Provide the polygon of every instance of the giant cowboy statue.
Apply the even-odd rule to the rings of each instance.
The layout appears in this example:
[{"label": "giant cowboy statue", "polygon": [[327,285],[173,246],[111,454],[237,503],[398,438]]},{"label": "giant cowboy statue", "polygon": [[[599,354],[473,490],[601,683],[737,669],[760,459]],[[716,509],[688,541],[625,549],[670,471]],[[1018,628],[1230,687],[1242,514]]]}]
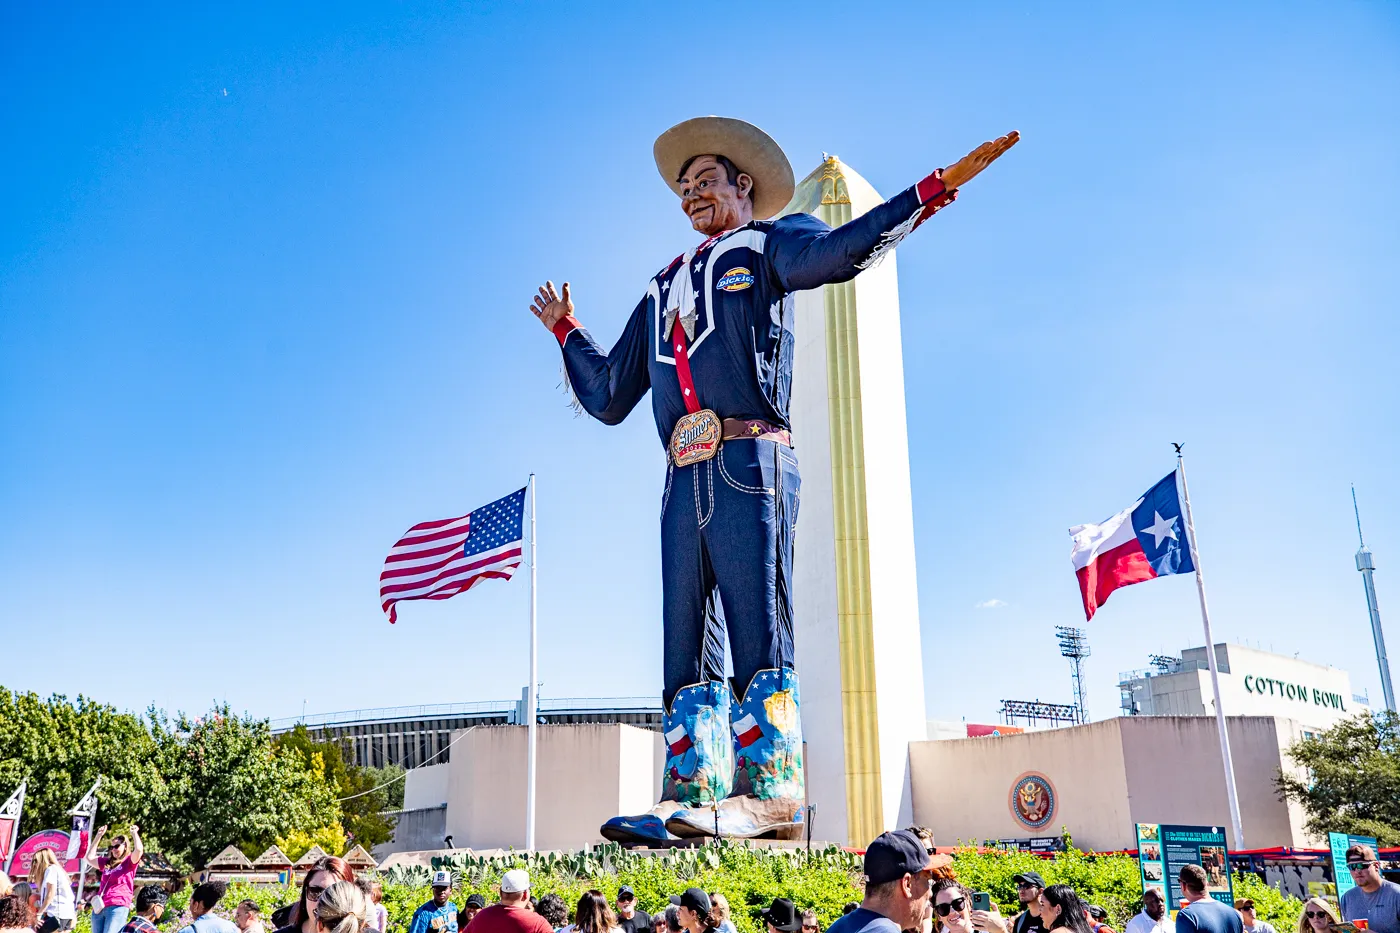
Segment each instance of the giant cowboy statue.
[{"label": "giant cowboy statue", "polygon": [[[988,143],[836,230],[806,213],[770,220],[794,195],[794,172],[780,147],[765,132],[741,120],[711,116],[688,120],[664,132],[653,145],[657,168],[703,241],[670,262],[649,281],[616,344],[606,352],[575,317],[569,284],[542,286],[530,309],[558,339],[568,383],[582,409],[606,424],[618,424],[650,389],[656,426],[669,455],[661,512],[664,646],[664,730],[667,749],[660,802],[645,814],[612,818],[600,830],[611,841],[662,844],[675,837],[797,835],[805,801],[799,690],[793,637],[792,560],[800,478],[790,433],[789,400],[794,350],[794,292],[851,280],[954,198],[958,189],[1018,141],[1015,132]],[[726,640],[732,660],[732,680],[724,680]]]}]

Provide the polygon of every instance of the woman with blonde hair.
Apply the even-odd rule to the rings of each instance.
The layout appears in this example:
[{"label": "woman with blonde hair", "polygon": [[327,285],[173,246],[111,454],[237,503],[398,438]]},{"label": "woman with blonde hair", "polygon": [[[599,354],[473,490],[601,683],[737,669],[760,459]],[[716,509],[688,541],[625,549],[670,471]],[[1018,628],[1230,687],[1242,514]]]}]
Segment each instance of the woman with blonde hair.
[{"label": "woman with blonde hair", "polygon": [[1341,919],[1329,902],[1319,897],[1311,897],[1305,903],[1296,928],[1296,933],[1329,933],[1331,924],[1340,923]]},{"label": "woman with blonde hair", "polygon": [[28,879],[38,892],[37,912],[41,918],[37,933],[52,933],[74,929],[76,917],[76,905],[70,877],[59,862],[52,849],[42,848],[34,855]]},{"label": "woman with blonde hair", "polygon": [[363,893],[354,881],[337,881],[327,887],[321,895],[314,909],[314,916],[319,933],[358,933],[367,928],[366,915],[366,901]]}]

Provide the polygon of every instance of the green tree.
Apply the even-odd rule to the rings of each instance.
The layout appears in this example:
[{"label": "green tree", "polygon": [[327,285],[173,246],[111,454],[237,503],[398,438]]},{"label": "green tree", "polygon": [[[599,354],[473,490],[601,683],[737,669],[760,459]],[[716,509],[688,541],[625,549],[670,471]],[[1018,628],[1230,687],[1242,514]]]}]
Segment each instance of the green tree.
[{"label": "green tree", "polygon": [[298,755],[308,768],[318,762],[325,781],[336,789],[341,811],[341,822],[348,839],[369,849],[393,838],[394,820],[382,813],[391,808],[389,788],[382,788],[378,769],[358,767],[348,763],[345,745],[335,740],[319,741],[311,738],[304,725],[298,724],[293,731],[277,736],[276,743],[280,749]]},{"label": "green tree", "polygon": [[394,764],[388,764],[380,768],[368,767],[363,770],[374,777],[374,786],[383,787],[386,796],[387,810],[400,810],[404,808],[405,794],[405,770],[402,766]]},{"label": "green tree", "polygon": [[79,696],[75,703],[58,694],[45,700],[33,693],[13,693],[0,687],[0,800],[7,796],[22,779],[28,780],[22,830],[26,833],[48,828],[68,829],[68,812],[102,775],[100,820],[107,823],[130,822],[146,823],[153,804],[165,797],[166,785],[155,756],[155,743],[141,718]]},{"label": "green tree", "polygon": [[[338,822],[308,832],[303,830],[295,830],[287,836],[277,838],[276,843],[286,856],[294,861],[300,858],[314,846],[319,846],[327,855],[342,856],[349,848],[344,830]],[[256,853],[251,853],[249,857],[256,857]]]},{"label": "green tree", "polygon": [[1389,712],[1374,715],[1362,714],[1341,721],[1326,732],[1294,742],[1287,751],[1295,763],[1308,771],[1305,779],[1279,772],[1275,781],[1281,798],[1299,802],[1307,814],[1306,832],[1320,837],[1329,832],[1344,832],[1376,837],[1382,845],[1400,845],[1400,716]]},{"label": "green tree", "polygon": [[231,842],[259,852],[277,838],[299,829],[308,831],[334,823],[339,817],[335,788],[325,780],[319,760],[305,761],[298,755],[275,746],[266,720],[237,717],[224,705],[198,721],[181,714],[171,721],[162,714],[152,714],[152,731],[168,789],[152,821],[166,845],[166,853],[197,867]]}]

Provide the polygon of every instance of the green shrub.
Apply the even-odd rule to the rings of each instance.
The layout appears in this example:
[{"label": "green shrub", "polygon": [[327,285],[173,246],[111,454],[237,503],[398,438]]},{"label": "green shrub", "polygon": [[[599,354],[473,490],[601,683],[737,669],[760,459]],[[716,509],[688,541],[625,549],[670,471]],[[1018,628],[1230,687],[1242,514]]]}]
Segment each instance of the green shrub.
[{"label": "green shrub", "polygon": [[[636,854],[611,844],[571,853],[513,853],[491,858],[464,853],[432,860],[432,869],[422,866],[397,867],[381,874],[391,933],[406,932],[414,910],[431,899],[430,870],[447,869],[454,874],[453,902],[460,907],[470,893],[478,893],[494,904],[501,875],[512,868],[525,868],[531,874],[533,895],[560,894],[571,910],[583,892],[596,887],[612,901],[620,884],[634,888],[640,908],[652,913],[665,908],[669,897],[692,885],[727,896],[734,922],[740,933],[764,933],[759,914],[777,897],[787,897],[800,907],[815,909],[824,928],[839,917],[844,903],[862,900],[861,858],[836,846],[808,853],[800,849],[761,848],[740,842],[725,842],[653,856]],[[1072,849],[1047,860],[1031,853],[963,848],[954,853],[954,872],[970,889],[989,892],[1004,915],[1011,918],[1020,908],[1013,876],[1034,869],[1050,884],[1067,883],[1088,901],[1106,909],[1112,927],[1120,931],[1139,908],[1140,878],[1136,859],[1131,856],[1094,856]],[[1236,896],[1254,899],[1260,919],[1269,921],[1281,933],[1293,933],[1303,902],[1266,885],[1253,873],[1235,874]],[[229,918],[240,899],[256,900],[270,929],[272,911],[297,899],[296,888],[233,884],[216,912]],[[170,900],[162,930],[172,933],[189,921],[181,918],[192,890],[188,884]]]},{"label": "green shrub", "polygon": [[1277,933],[1291,933],[1296,929],[1303,907],[1303,901],[1266,884],[1253,872],[1236,872],[1234,876],[1234,891],[1237,899],[1248,898],[1254,900],[1257,918],[1268,922],[1276,928]]}]

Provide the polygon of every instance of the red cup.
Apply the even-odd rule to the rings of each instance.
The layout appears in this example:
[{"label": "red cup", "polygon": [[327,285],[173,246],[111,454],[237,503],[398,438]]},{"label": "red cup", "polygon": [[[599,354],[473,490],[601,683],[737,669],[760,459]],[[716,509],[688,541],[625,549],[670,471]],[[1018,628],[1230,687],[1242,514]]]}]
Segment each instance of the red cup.
[{"label": "red cup", "polygon": [[1351,921],[1358,930],[1368,930],[1368,920],[1364,918],[1359,918]]}]

